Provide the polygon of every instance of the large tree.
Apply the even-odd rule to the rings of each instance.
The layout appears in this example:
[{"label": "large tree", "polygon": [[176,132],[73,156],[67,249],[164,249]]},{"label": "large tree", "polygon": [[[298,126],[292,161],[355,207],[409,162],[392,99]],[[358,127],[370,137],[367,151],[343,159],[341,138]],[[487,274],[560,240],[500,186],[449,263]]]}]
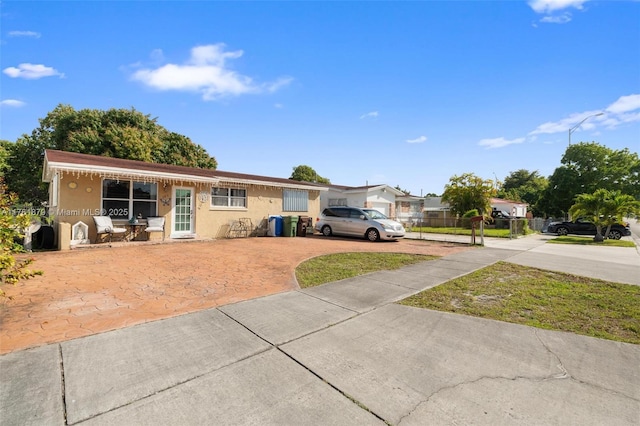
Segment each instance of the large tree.
[{"label": "large tree", "polygon": [[450,182],[445,186],[441,201],[448,203],[452,212],[461,216],[468,211],[475,209],[481,214],[485,214],[491,211],[491,205],[490,200],[496,193],[494,181],[483,179],[471,173],[466,173],[459,176],[454,176],[450,178]]},{"label": "large tree", "polygon": [[25,134],[13,144],[8,145],[9,157],[7,162],[12,171],[6,175],[8,188],[19,195],[21,201],[37,203],[46,199],[46,185],[41,182],[43,156],[45,149],[52,149],[149,162],[170,164],[201,168],[215,169],[217,165],[215,158],[209,155],[203,147],[192,142],[188,137],[168,131],[149,116],[133,109],[111,109],[107,110],[83,109],[77,111],[69,105],[58,105],[55,109],[48,113],[46,117],[39,120],[40,126],[32,131],[30,135]]},{"label": "large tree", "polygon": [[615,150],[594,142],[582,142],[568,147],[561,160],[562,165],[556,169],[549,179],[549,183],[541,198],[539,205],[547,215],[556,216],[564,216],[574,203],[577,195],[582,193],[593,194],[597,189],[618,190],[622,193],[630,195],[640,201],[640,159],[637,153],[631,152],[627,149]]},{"label": "large tree", "polygon": [[292,180],[308,182],[326,184],[330,184],[330,180],[318,175],[314,169],[307,165],[300,165],[293,168],[293,171],[290,177]]},{"label": "large tree", "polygon": [[538,171],[529,171],[525,169],[520,169],[510,173],[505,179],[501,188],[498,192],[498,197],[510,200],[524,202],[529,204],[529,208],[536,217],[542,213],[538,206],[538,202],[548,184],[548,179],[540,175]]}]

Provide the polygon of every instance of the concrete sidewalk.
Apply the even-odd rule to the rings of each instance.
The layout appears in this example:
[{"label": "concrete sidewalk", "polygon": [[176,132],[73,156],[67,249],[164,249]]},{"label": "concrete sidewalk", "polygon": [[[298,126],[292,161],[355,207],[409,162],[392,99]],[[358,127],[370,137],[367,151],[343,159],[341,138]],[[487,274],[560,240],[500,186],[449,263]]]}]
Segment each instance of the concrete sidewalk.
[{"label": "concrete sidewalk", "polygon": [[[640,424],[640,346],[397,305],[392,302],[501,260],[539,264],[561,255],[547,252],[540,239],[515,242],[509,249],[488,247],[465,251],[391,272],[379,272],[303,290],[287,292],[1,356],[0,424],[44,424],[49,425],[82,424],[112,425],[237,424],[311,425],[326,424],[574,424]],[[585,266],[595,262],[583,254],[571,261]],[[626,264],[602,259],[605,270]]]}]

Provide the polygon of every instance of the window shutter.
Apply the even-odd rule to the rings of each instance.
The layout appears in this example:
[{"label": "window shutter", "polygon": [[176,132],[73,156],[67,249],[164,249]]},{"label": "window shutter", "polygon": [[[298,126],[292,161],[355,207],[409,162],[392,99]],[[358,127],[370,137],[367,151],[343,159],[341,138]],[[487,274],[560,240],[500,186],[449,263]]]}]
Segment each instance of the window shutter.
[{"label": "window shutter", "polygon": [[299,211],[308,211],[308,191],[298,190],[294,190],[284,189],[283,192],[283,211],[292,211],[290,212]]}]

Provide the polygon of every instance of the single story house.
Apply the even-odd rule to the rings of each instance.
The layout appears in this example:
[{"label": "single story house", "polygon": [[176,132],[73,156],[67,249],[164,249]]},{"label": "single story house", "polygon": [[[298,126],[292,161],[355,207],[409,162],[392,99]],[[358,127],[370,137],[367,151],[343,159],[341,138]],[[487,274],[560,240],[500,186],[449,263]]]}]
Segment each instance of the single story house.
[{"label": "single story house", "polygon": [[441,197],[425,197],[424,201],[423,218],[423,223],[425,226],[444,227],[455,226],[456,222],[456,216],[450,212],[450,208],[448,204],[441,201]]},{"label": "single story house", "polygon": [[[328,191],[320,185],[287,179],[152,163],[54,150],[45,150],[42,181],[49,183],[49,212],[54,215],[58,231],[58,248],[66,249],[81,237],[92,242],[98,239],[93,216],[110,216],[115,226],[127,226],[131,218],[140,218],[141,229],[147,217],[165,217],[164,235],[149,235],[148,238],[218,238],[226,236],[236,223],[250,224],[252,233],[269,228],[269,217],[273,215],[314,217],[320,212],[320,194]],[[74,235],[77,229],[80,235]]]},{"label": "single story house", "polygon": [[425,206],[425,198],[408,194],[403,194],[403,195],[396,197],[396,213],[395,220],[396,220],[406,225],[414,226],[421,222],[423,218],[423,213]]},{"label": "single story house", "polygon": [[527,217],[529,204],[510,200],[506,200],[497,198],[491,198],[491,205],[494,210],[501,210],[514,217],[521,218]]},{"label": "single story house", "polygon": [[356,187],[335,185],[325,185],[326,191],[320,195],[320,211],[329,206],[347,206],[365,208],[372,208],[377,210],[389,217],[396,218],[396,197],[405,195],[403,192],[385,184],[380,185],[369,185]]},{"label": "single story house", "polygon": [[[424,201],[424,220],[425,226],[454,226],[456,218],[450,211],[449,203],[442,202],[442,197],[426,197]],[[501,210],[514,217],[520,218],[527,217],[528,204],[514,201],[497,198],[491,198],[490,203],[493,210]]]}]

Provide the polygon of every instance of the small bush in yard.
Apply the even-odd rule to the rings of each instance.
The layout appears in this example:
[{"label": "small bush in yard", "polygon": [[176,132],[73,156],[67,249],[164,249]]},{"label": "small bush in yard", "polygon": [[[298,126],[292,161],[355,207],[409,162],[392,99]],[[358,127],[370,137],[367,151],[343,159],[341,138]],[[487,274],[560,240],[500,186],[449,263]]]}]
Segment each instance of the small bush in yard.
[{"label": "small bush in yard", "polygon": [[0,179],[0,297],[6,295],[1,287],[7,284],[16,284],[19,280],[31,278],[36,275],[41,275],[43,271],[34,271],[26,268],[33,262],[32,258],[19,260],[14,255],[25,251],[17,241],[25,236],[20,231],[29,227],[31,216],[24,213],[14,214],[12,207],[17,200],[17,195],[8,192],[1,176]]}]

